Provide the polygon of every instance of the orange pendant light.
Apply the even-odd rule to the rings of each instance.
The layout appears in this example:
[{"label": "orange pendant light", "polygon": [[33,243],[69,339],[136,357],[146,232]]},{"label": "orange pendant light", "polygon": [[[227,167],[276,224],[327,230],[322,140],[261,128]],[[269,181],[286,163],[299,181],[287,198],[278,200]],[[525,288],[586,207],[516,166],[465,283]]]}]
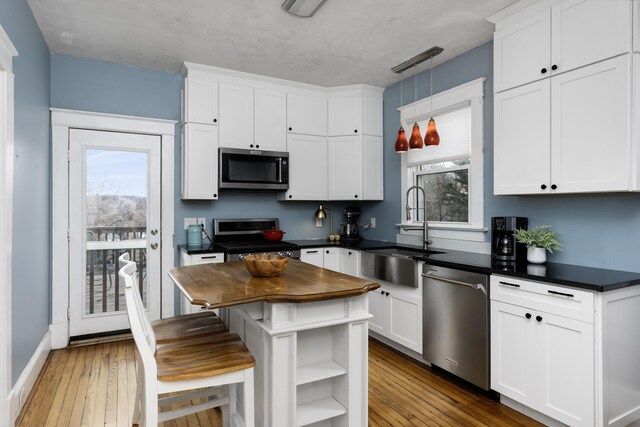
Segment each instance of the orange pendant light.
[{"label": "orange pendant light", "polygon": [[440,142],[440,138],[437,129],[436,124],[433,118],[431,118],[428,123],[427,131],[425,137],[425,146],[437,146]]},{"label": "orange pendant light", "polygon": [[407,152],[409,146],[407,140],[404,128],[401,126],[398,132],[398,136],[396,141],[395,144],[395,149],[396,153],[400,153]]},{"label": "orange pendant light", "polygon": [[422,149],[423,147],[423,139],[421,135],[420,129],[417,123],[414,123],[413,127],[412,134],[409,141],[409,147],[411,150],[418,149]]}]

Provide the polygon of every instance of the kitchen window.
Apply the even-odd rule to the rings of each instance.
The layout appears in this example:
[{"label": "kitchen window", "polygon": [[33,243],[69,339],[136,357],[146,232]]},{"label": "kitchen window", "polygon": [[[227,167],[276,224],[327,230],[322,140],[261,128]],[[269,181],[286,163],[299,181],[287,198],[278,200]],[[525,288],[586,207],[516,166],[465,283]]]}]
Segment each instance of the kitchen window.
[{"label": "kitchen window", "polygon": [[413,190],[409,195],[410,219],[407,215],[406,190],[414,184],[425,189],[427,200],[427,216],[430,238],[484,241],[484,235],[483,122],[483,77],[433,96],[433,115],[431,111],[431,98],[422,99],[401,109],[401,119],[408,136],[416,120],[422,131],[426,130],[429,118],[433,116],[437,124],[440,140],[440,146],[425,147],[421,150],[411,150],[402,156],[402,205],[400,234],[417,235],[421,232],[414,229],[420,227],[424,219],[422,192]]}]

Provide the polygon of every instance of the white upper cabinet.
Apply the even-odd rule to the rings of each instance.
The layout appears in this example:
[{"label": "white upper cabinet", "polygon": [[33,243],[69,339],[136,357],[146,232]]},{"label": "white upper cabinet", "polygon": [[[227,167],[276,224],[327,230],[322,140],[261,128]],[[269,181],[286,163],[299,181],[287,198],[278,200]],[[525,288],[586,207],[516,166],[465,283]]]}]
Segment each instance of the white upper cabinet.
[{"label": "white upper cabinet", "polygon": [[272,90],[256,88],[254,108],[255,118],[254,138],[255,148],[272,151],[286,151],[286,95],[284,90]]},{"label": "white upper cabinet", "polygon": [[327,101],[325,93],[319,93],[315,95],[287,93],[287,129],[289,133],[312,135],[323,136],[327,136]]},{"label": "white upper cabinet", "polygon": [[214,200],[218,198],[218,127],[214,125],[207,125],[196,123],[187,123],[182,126],[181,141],[181,199]]},{"label": "white upper cabinet", "polygon": [[494,36],[494,73],[495,91],[498,92],[553,75],[565,72],[628,52],[631,47],[631,29],[632,1],[566,0],[554,6],[534,13],[523,12],[504,25],[497,24],[497,30]]},{"label": "white upper cabinet", "polygon": [[494,91],[499,92],[506,89],[531,82],[549,75],[550,41],[550,11],[546,10],[524,19],[516,25],[495,32],[494,37]]},{"label": "white upper cabinet", "polygon": [[366,95],[362,97],[362,132],[364,135],[383,136],[383,100],[382,93],[377,96],[370,96]]},{"label": "white upper cabinet", "polygon": [[363,155],[362,150],[362,137],[358,136],[345,136],[341,137],[329,137],[329,200],[362,200],[362,159]]},{"label": "white upper cabinet", "polygon": [[220,133],[220,147],[243,148],[248,149],[254,147],[254,114],[253,87],[227,83],[220,83],[220,119],[219,123]]},{"label": "white upper cabinet", "polygon": [[289,189],[284,193],[279,193],[278,197],[282,200],[296,201],[301,200],[327,200],[327,179],[328,167],[327,160],[328,156],[327,139],[328,138],[310,135],[305,135],[289,134],[287,137],[287,149],[289,153]]},{"label": "white upper cabinet", "polygon": [[351,96],[353,97],[328,98],[328,110],[329,136],[341,136],[362,134],[362,97]]},{"label": "white upper cabinet", "polygon": [[383,136],[362,135],[362,140],[362,195],[364,200],[384,200],[384,173],[383,150]]},{"label": "white upper cabinet", "polygon": [[218,120],[218,82],[212,79],[197,77],[185,77],[182,89],[182,123],[186,122],[206,124],[217,124]]}]

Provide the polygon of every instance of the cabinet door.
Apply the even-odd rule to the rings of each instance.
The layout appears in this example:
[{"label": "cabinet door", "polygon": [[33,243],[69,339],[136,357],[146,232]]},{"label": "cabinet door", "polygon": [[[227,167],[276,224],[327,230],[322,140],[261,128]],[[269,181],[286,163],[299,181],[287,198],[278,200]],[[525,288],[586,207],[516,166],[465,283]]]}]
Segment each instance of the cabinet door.
[{"label": "cabinet door", "polygon": [[550,192],[550,84],[548,79],[496,94],[494,98],[495,117],[494,126],[494,195],[518,194],[537,194]]},{"label": "cabinet door", "polygon": [[324,251],[323,258],[324,268],[340,272],[340,259],[339,248],[326,248],[322,250]]},{"label": "cabinet door", "polygon": [[284,196],[285,200],[327,200],[327,161],[328,155],[327,138],[323,137],[304,135],[289,134],[287,137],[287,149],[289,153],[289,189]]},{"label": "cabinet door", "polygon": [[[551,32],[552,54],[551,58],[552,74],[567,71],[621,54],[629,51],[631,47],[631,16],[632,2],[623,1],[565,0],[551,9],[551,19],[552,25]],[[558,69],[553,70],[554,66]]]},{"label": "cabinet door", "polygon": [[630,126],[629,122],[630,100],[629,63],[630,55],[625,55],[551,78],[551,115],[552,119],[551,136],[551,174],[552,192],[591,192],[628,190],[630,185]]},{"label": "cabinet door", "polygon": [[362,137],[358,136],[349,136],[347,137],[329,137],[329,165],[328,169],[329,185],[329,200],[362,200]]},{"label": "cabinet door", "polygon": [[388,337],[402,345],[419,353],[422,353],[422,298],[415,296],[406,294],[401,291],[393,289],[386,289],[387,293],[385,297],[387,300],[387,311],[385,314],[385,318]]},{"label": "cabinet door", "polygon": [[384,165],[383,138],[378,136],[362,135],[362,176],[363,200],[384,200]]},{"label": "cabinet door", "polygon": [[181,199],[213,200],[218,198],[218,127],[213,125],[206,125],[194,123],[186,123],[182,128],[181,155]]},{"label": "cabinet door", "polygon": [[595,400],[594,325],[576,320],[544,313],[538,313],[533,325],[536,333],[536,363],[537,369],[535,381],[538,387],[538,402],[534,408],[568,425],[595,426]]},{"label": "cabinet door", "polygon": [[241,148],[249,149],[253,148],[254,140],[254,131],[253,126],[254,122],[253,111],[253,88],[249,87],[225,83],[220,83],[220,146],[224,147]]},{"label": "cabinet door", "polygon": [[[535,339],[532,328],[535,321],[533,311],[519,306],[491,301],[491,388],[500,393],[528,406],[533,406],[535,402],[535,395],[536,391],[533,385],[536,380],[533,365],[535,361]],[[527,318],[527,314],[532,316]]]},{"label": "cabinet door", "polygon": [[355,250],[350,249],[340,248],[339,253],[339,271],[352,276],[359,277],[359,269],[360,261],[359,252]]},{"label": "cabinet door", "polygon": [[316,248],[312,249],[305,249],[301,250],[301,256],[300,261],[311,264],[320,267],[324,267],[323,256],[323,252],[322,248]]},{"label": "cabinet door", "polygon": [[362,133],[361,122],[362,124],[362,101],[360,97],[345,97],[343,98],[330,98],[328,101],[328,135],[331,136],[357,135]]},{"label": "cabinet door", "polygon": [[218,120],[218,82],[190,77],[186,77],[184,82],[183,105],[184,110],[183,121],[192,123],[211,124],[216,124]]},{"label": "cabinet door", "polygon": [[273,151],[286,151],[286,96],[284,91],[257,89],[255,91],[255,133],[254,142],[257,148]]},{"label": "cabinet door", "polygon": [[550,75],[550,10],[547,9],[515,24],[494,33],[494,91],[498,92],[543,78]]},{"label": "cabinet door", "polygon": [[325,136],[327,135],[327,101],[324,95],[319,93],[317,96],[294,94],[287,94],[287,128],[289,133]]},{"label": "cabinet door", "polygon": [[382,96],[378,97],[370,96],[362,96],[362,135],[383,136],[383,101]]},{"label": "cabinet door", "polygon": [[368,323],[370,330],[382,335],[386,335],[384,328],[384,313],[385,311],[384,306],[387,301],[385,296],[381,293],[385,290],[381,288],[375,290],[368,293],[369,297],[369,311],[373,316]]}]

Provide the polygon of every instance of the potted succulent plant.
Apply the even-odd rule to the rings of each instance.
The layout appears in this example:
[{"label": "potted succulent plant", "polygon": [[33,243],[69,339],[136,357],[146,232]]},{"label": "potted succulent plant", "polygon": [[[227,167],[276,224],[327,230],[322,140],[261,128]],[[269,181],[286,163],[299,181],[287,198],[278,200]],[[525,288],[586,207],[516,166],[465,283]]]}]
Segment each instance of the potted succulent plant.
[{"label": "potted succulent plant", "polygon": [[557,233],[551,231],[549,225],[543,225],[537,227],[532,230],[520,229],[514,229],[514,236],[516,241],[525,244],[527,248],[527,260],[531,263],[542,263],[546,262],[546,251],[553,253],[554,250],[562,250],[562,246],[557,239]]}]

